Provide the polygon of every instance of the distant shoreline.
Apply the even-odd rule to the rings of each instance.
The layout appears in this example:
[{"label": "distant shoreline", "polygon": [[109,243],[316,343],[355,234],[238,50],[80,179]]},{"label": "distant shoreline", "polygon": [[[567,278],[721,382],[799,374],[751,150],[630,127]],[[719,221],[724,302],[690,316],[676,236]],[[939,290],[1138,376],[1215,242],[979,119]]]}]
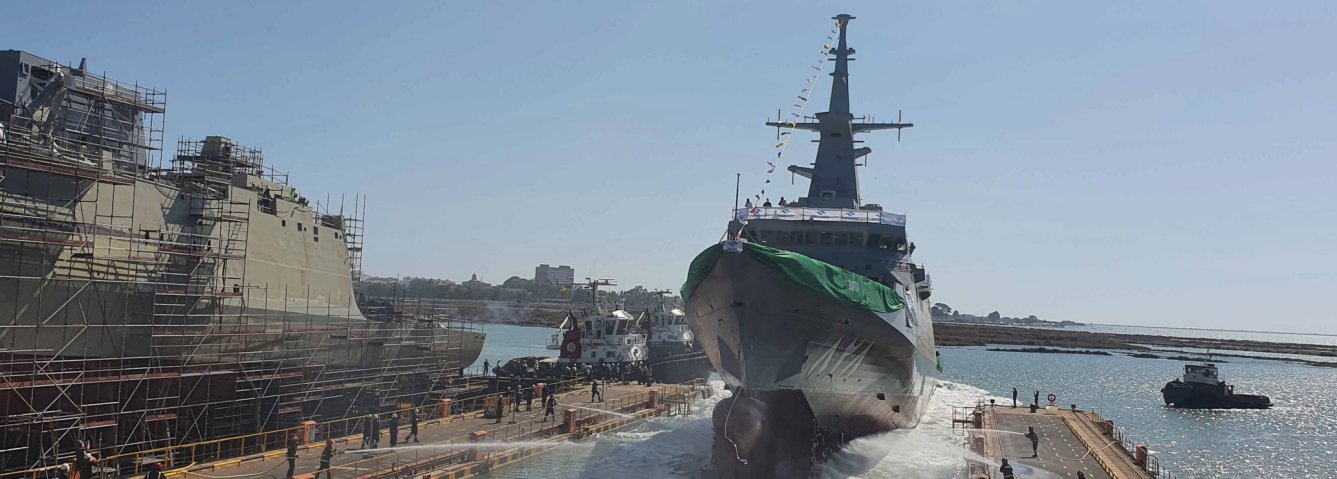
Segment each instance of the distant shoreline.
[{"label": "distant shoreline", "polygon": [[1138,328],[1161,329],[1176,330],[1199,331],[1212,331],[1238,333],[1249,333],[1272,334],[1299,336],[1310,336],[1337,337],[1337,334],[1331,333],[1319,333],[1297,332],[1257,330],[1222,329],[1208,328],[1201,328],[1174,326],[1159,326],[1137,325],[1112,324],[1092,323],[1083,323],[1082,326],[1114,327],[1117,328]]},{"label": "distant shoreline", "polygon": [[[942,322],[934,325],[935,338],[938,346],[981,346],[1004,345],[1025,346],[1033,348],[1074,348],[1116,350],[1131,354],[1146,354],[1154,350],[1150,346],[1165,348],[1189,348],[1210,350],[1300,355],[1337,358],[1337,346],[1241,340],[1197,338],[1140,334],[1129,334],[1018,327],[975,325]],[[1218,356],[1286,361],[1320,367],[1337,367],[1337,362],[1317,361],[1283,358],[1263,358],[1223,353]]]},{"label": "distant shoreline", "polygon": [[[1213,356],[1283,361],[1321,367],[1337,367],[1337,346],[1245,340],[1194,338],[1190,337],[1080,331],[1057,328],[1040,328],[1025,326],[1004,326],[942,322],[936,322],[934,328],[937,347],[965,346],[1025,346],[1018,349],[1008,349],[1009,352],[1027,352],[1041,354],[1072,354],[1072,349],[1114,350],[1132,356],[1148,357],[1152,351],[1161,359],[1184,360],[1183,352],[1176,354],[1173,348],[1205,349],[1216,351]],[[556,328],[557,324],[546,318],[511,318],[515,321],[480,318],[473,319],[480,324],[546,328]],[[1317,361],[1302,359],[1260,357],[1231,354],[1230,351],[1261,353],[1301,355],[1334,358],[1334,361]],[[1167,328],[1160,329],[1192,329],[1192,328]],[[1221,331],[1204,329],[1192,330]],[[1045,348],[1065,348],[1056,350]]]}]

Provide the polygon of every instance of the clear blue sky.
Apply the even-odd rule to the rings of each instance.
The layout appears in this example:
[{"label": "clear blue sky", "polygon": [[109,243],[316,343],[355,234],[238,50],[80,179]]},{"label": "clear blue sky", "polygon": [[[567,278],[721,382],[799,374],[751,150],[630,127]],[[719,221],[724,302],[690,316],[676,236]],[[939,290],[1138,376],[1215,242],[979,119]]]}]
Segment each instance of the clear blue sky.
[{"label": "clear blue sky", "polygon": [[[361,191],[371,196],[366,269],[373,274],[465,278],[475,272],[488,282],[531,273],[538,262],[572,264],[579,276],[617,277],[624,286],[678,287],[694,254],[720,237],[732,202],[734,173],[741,172],[748,190],[761,181],[775,136],[762,122],[798,93],[836,12],[857,15],[851,27],[853,109],[886,120],[902,109],[916,125],[899,144],[887,133],[865,137],[875,152],[863,174],[865,199],[908,214],[910,233],[935,280],[936,298],[966,312],[1019,314],[1089,322],[1337,333],[1337,60],[1337,2],[888,2],[281,2],[8,2],[0,11],[0,48],[24,49],[66,63],[88,56],[90,68],[168,90],[168,138],[221,134],[265,150],[269,163],[293,171],[295,184],[311,198]],[[799,197],[807,187],[779,174],[771,196]],[[801,141],[786,154],[792,162],[809,162],[814,148]]]}]

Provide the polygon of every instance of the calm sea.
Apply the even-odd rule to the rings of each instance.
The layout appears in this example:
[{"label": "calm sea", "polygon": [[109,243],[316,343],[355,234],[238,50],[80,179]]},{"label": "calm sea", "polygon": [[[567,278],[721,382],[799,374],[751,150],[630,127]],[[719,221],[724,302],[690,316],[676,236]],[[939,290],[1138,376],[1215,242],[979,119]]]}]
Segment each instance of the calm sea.
[{"label": "calm sea", "polygon": [[[963,453],[961,436],[950,428],[951,407],[972,405],[991,396],[1001,404],[1010,403],[1010,390],[1017,386],[1023,401],[1039,389],[1042,397],[1054,392],[1061,404],[1098,409],[1140,442],[1145,442],[1178,477],[1263,477],[1290,478],[1337,477],[1337,395],[1331,392],[1337,382],[1337,369],[1310,367],[1281,362],[1232,358],[1221,366],[1226,380],[1238,385],[1238,391],[1270,395],[1277,407],[1262,411],[1182,411],[1163,408],[1158,389],[1182,372],[1182,362],[1154,359],[1138,359],[1120,355],[1096,356],[993,352],[978,348],[943,348],[946,369],[920,428],[857,441],[851,447],[857,451],[891,451],[885,460],[863,477],[960,478]],[[628,431],[601,436],[595,440],[568,446],[530,461],[526,468],[502,469],[493,477],[506,478],[678,477],[695,479],[710,456],[710,409],[719,394],[685,417],[655,418]],[[493,363],[513,357],[550,354],[545,346],[552,329],[490,325],[483,356]],[[1201,330],[1174,330],[1163,335],[1187,335]],[[1027,477],[1059,477],[1040,470]]]}]

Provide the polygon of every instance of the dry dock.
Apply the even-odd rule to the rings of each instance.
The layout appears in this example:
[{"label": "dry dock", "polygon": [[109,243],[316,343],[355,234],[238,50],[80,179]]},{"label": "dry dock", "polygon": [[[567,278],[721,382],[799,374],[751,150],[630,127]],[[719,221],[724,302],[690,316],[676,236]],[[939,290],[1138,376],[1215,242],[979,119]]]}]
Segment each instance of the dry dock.
[{"label": "dry dock", "polygon": [[[1089,479],[1173,479],[1172,475],[1159,466],[1158,458],[1148,453],[1146,445],[1133,443],[1110,421],[1101,418],[1098,412],[1077,410],[1075,406],[1065,409],[1054,406],[1039,408],[1033,414],[1030,407],[999,407],[982,405],[970,408],[958,408],[953,420],[956,426],[966,428],[969,439],[967,446],[974,454],[968,465],[967,478],[1002,479],[999,466],[1004,458],[1011,464],[1017,477],[1048,477],[1045,472],[1064,478],[1075,478],[1080,470]],[[1025,435],[1032,426],[1040,439],[1037,454],[1033,454],[1032,442]]]}]

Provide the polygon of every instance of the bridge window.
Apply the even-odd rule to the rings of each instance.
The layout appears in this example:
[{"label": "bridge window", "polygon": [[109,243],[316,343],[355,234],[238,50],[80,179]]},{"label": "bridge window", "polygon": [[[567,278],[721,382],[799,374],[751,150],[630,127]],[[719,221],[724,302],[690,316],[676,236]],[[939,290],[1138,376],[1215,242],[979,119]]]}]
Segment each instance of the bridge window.
[{"label": "bridge window", "polygon": [[849,238],[849,245],[860,246],[864,245],[863,240],[864,242],[862,233],[850,233]]},{"label": "bridge window", "polygon": [[878,247],[882,236],[875,234],[869,234],[868,239],[867,246],[871,248]]},{"label": "bridge window", "polygon": [[839,246],[845,246],[849,244],[849,234],[845,233],[833,233],[833,244]]},{"label": "bridge window", "polygon": [[759,236],[761,242],[766,243],[773,243],[775,239],[775,232],[771,230],[762,230]]},{"label": "bridge window", "polygon": [[795,236],[795,232],[789,231],[780,232],[777,239],[779,244],[793,244],[798,242]]},{"label": "bridge window", "polygon": [[817,240],[818,232],[810,231],[804,233],[804,244],[811,245],[816,244]]},{"label": "bridge window", "polygon": [[829,232],[820,232],[818,235],[819,239],[819,243],[823,245],[829,245],[833,243],[833,234]]},{"label": "bridge window", "polygon": [[821,199],[830,200],[834,199],[835,192],[832,190],[825,190],[820,192]]}]

